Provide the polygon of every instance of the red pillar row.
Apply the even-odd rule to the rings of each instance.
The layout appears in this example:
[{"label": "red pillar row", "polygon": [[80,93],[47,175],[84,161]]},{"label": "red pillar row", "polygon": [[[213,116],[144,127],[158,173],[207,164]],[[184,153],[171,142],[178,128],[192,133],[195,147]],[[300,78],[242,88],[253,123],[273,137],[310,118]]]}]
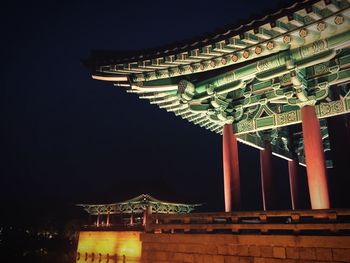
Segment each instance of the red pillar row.
[{"label": "red pillar row", "polygon": [[305,106],[301,108],[302,126],[304,142],[304,149],[306,162],[306,166],[311,206],[312,209],[325,209],[330,208],[330,203],[329,198],[327,178],[324,152],[321,134],[320,129],[319,121],[316,115],[315,108],[314,106]]},{"label": "red pillar row", "polygon": [[290,190],[292,209],[294,210],[299,208],[299,191],[298,184],[299,186],[298,169],[298,161],[295,159],[288,161],[289,181],[290,186]]},{"label": "red pillar row", "polygon": [[271,145],[269,141],[265,141],[265,148],[262,150],[260,150],[260,157],[261,177],[262,191],[263,207],[264,211],[265,211],[272,208],[273,204],[273,189],[272,184],[273,186],[272,175],[272,156]]},{"label": "red pillar row", "polygon": [[233,132],[232,125],[226,124],[223,128],[223,157],[224,179],[224,185],[225,207],[225,211],[229,212],[233,210],[240,210],[240,180],[239,167],[238,152],[237,137]]},{"label": "red pillar row", "polygon": [[[311,205],[311,209],[326,209],[330,207],[327,178],[323,146],[319,123],[314,106],[304,106],[301,110],[305,157],[306,161],[309,190]],[[238,154],[237,139],[232,129],[232,125],[225,125],[223,129],[223,155],[224,177],[225,211],[228,212],[234,210],[240,209],[240,183]],[[260,151],[260,159],[263,205],[264,210],[273,208],[273,196],[272,161],[271,142],[265,141],[265,149]],[[297,209],[299,205],[298,178],[297,170],[298,164],[296,160],[288,161],[289,176],[292,206],[292,209]]]}]

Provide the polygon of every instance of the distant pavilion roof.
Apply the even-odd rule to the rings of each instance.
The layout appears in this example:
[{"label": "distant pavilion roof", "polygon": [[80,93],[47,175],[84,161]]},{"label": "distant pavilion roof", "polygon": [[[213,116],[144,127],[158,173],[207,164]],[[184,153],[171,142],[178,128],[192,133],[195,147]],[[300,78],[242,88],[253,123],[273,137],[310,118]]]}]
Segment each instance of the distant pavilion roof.
[{"label": "distant pavilion roof", "polygon": [[152,213],[163,213],[172,214],[189,213],[194,210],[196,206],[200,206],[203,204],[193,204],[175,203],[162,201],[155,198],[147,194],[142,194],[126,201],[108,204],[77,204],[77,206],[83,207],[83,209],[91,215],[106,214],[120,214],[141,213],[147,209],[148,207],[152,207]]}]

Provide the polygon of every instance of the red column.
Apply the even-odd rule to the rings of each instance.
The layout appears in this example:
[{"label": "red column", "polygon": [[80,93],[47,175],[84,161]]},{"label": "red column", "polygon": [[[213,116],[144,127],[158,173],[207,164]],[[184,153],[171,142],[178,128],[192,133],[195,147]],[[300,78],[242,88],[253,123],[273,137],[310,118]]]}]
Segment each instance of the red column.
[{"label": "red column", "polygon": [[240,178],[239,171],[238,148],[236,135],[233,133],[232,124],[225,124],[223,128],[223,157],[224,179],[224,185],[225,207],[225,211],[229,212],[233,210],[240,210]]},{"label": "red column", "polygon": [[145,226],[147,222],[147,209],[144,209],[143,212],[143,224],[141,225]]},{"label": "red column", "polygon": [[269,141],[265,141],[265,148],[262,150],[260,150],[260,156],[261,178],[262,190],[263,208],[265,212],[267,209],[271,209],[272,205],[272,196],[273,194],[272,189],[273,191],[272,183],[273,185],[272,178],[272,158],[271,145]]},{"label": "red column", "polygon": [[130,224],[132,227],[133,223],[133,211],[131,211],[130,220]]},{"label": "red column", "polygon": [[291,202],[293,211],[294,210],[298,208],[299,208],[299,197],[298,180],[298,161],[295,159],[288,161],[289,180],[290,186]]},{"label": "red column", "polygon": [[109,226],[110,224],[110,214],[109,210],[107,214],[106,225]]},{"label": "red column", "polygon": [[311,206],[312,209],[325,209],[330,208],[330,203],[329,198],[327,178],[323,145],[322,140],[320,129],[319,121],[316,115],[315,108],[314,106],[305,106],[301,108],[302,126],[304,142],[304,149],[306,162],[306,166]]},{"label": "red column", "polygon": [[100,223],[100,214],[98,213],[96,222],[96,226],[99,227]]},{"label": "red column", "polygon": [[143,221],[143,225],[146,226],[146,225],[151,218],[150,218],[152,214],[152,205],[148,205],[144,211]]}]

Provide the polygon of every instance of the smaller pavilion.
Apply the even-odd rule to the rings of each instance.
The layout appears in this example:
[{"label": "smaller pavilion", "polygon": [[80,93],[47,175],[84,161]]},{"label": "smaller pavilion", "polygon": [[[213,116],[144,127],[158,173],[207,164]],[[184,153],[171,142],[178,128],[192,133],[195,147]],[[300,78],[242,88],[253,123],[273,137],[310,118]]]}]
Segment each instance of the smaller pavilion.
[{"label": "smaller pavilion", "polygon": [[200,206],[203,204],[190,204],[166,202],[157,199],[147,194],[142,194],[138,196],[122,202],[107,204],[76,204],[81,207],[93,218],[95,227],[124,226],[135,226],[146,225],[147,216],[151,214],[182,214],[189,213],[194,210],[196,206]]}]

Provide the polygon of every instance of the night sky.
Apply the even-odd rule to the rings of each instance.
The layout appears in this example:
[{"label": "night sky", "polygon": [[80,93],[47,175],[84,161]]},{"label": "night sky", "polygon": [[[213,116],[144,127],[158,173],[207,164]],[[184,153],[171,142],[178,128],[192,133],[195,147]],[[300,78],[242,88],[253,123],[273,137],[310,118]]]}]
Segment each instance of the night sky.
[{"label": "night sky", "polygon": [[[160,46],[214,31],[228,24],[240,23],[240,19],[248,19],[259,14],[263,15],[277,9],[279,5],[285,5],[288,1],[226,1],[115,1],[11,1],[1,7],[1,103],[1,186],[0,197],[2,206],[17,206],[19,210],[37,205],[43,208],[63,204],[121,201],[143,193],[147,193],[161,199],[194,203],[207,203],[207,210],[223,210],[223,182],[221,137],[158,108],[111,84],[92,80],[87,69],[82,65],[81,60],[87,57],[91,49],[133,50]],[[244,210],[261,209],[259,150],[240,144],[240,155],[242,194],[242,205]],[[286,161],[274,158],[280,206],[285,209],[290,208],[287,166]]]}]

